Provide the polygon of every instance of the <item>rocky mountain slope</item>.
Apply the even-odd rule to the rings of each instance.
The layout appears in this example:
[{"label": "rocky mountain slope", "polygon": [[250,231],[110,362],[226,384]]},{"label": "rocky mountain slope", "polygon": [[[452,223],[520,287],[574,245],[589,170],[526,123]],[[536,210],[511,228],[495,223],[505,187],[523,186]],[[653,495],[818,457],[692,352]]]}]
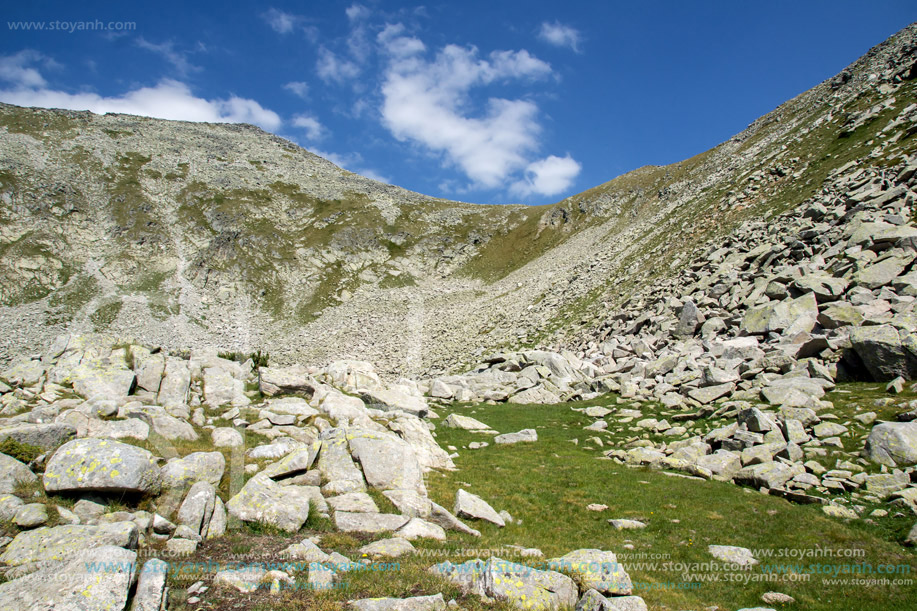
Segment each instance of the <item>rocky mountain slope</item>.
[{"label": "rocky mountain slope", "polygon": [[721,243],[746,221],[771,219],[821,192],[830,173],[853,161],[882,175],[905,164],[914,151],[913,120],[917,27],[910,26],[833,78],[788,102],[717,148],[669,167],[645,167],[553,205],[541,207],[472,205],[435,199],[353,175],[285,141],[249,126],[196,124],[118,116],[0,106],[0,320],[7,331],[0,340],[0,360],[37,349],[62,332],[102,331],[175,350],[204,346],[240,351],[267,350],[276,362],[324,363],[350,355],[372,361],[386,374],[420,375],[462,369],[493,349],[533,346],[580,347],[616,316],[627,299],[676,277],[711,243]]}]

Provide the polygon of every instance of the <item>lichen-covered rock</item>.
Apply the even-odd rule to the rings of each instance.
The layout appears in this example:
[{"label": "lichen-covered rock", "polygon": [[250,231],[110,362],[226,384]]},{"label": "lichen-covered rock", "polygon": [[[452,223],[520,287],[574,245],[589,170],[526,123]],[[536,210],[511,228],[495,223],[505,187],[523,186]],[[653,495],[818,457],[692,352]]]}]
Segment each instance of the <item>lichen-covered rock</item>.
[{"label": "lichen-covered rock", "polygon": [[133,600],[130,611],[161,611],[165,602],[166,588],[166,579],[169,568],[168,563],[155,558],[151,558],[145,562],[139,573],[136,591]]},{"label": "lichen-covered rock", "polygon": [[33,423],[17,425],[0,429],[0,441],[9,438],[13,439],[21,443],[36,446],[45,450],[52,450],[69,441],[77,436],[77,430],[74,426],[63,423]]},{"label": "lichen-covered rock", "polygon": [[369,485],[380,490],[395,490],[399,489],[414,490],[423,495],[427,495],[423,479],[423,474],[413,448],[403,440],[390,433],[385,434],[365,431],[352,432],[348,432],[349,445],[353,459],[360,464],[366,481]]},{"label": "lichen-covered rock", "polygon": [[219,485],[225,470],[225,458],[221,452],[194,452],[184,457],[171,459],[161,470],[163,488],[170,488],[189,489],[195,482],[205,481],[214,486]]},{"label": "lichen-covered rock", "polygon": [[226,509],[231,516],[246,522],[255,522],[267,524],[288,532],[297,532],[309,517],[309,495],[295,486],[281,486],[262,474],[255,474],[235,496],[226,503]]},{"label": "lichen-covered rock", "polygon": [[0,494],[5,493],[13,493],[19,483],[26,484],[30,484],[37,483],[37,476],[23,463],[5,454],[0,453]]},{"label": "lichen-covered rock", "polygon": [[487,521],[501,527],[505,527],[505,521],[488,503],[478,496],[461,489],[456,492],[455,505],[452,513],[459,517],[469,519],[478,519]]},{"label": "lichen-covered rock", "polygon": [[464,592],[507,601],[514,606],[521,609],[544,610],[573,607],[577,603],[578,593],[576,584],[567,576],[552,570],[538,570],[526,565],[491,557],[487,561],[473,560],[457,565],[447,562],[432,566],[430,572],[445,577],[460,587]]},{"label": "lichen-covered rock", "polygon": [[917,464],[917,421],[909,422],[882,422],[874,426],[867,439],[865,447],[868,457],[874,462],[892,467]]},{"label": "lichen-covered rock", "polygon": [[579,549],[571,552],[561,557],[548,560],[548,568],[570,575],[583,590],[591,588],[603,594],[616,595],[628,595],[632,593],[633,587],[631,579],[613,552],[594,549]]},{"label": "lichen-covered rock", "polygon": [[45,489],[49,492],[73,492],[78,491],[121,492],[158,495],[161,487],[161,474],[154,455],[147,450],[115,441],[103,439],[77,439],[61,446],[48,461],[43,478]]},{"label": "lichen-covered rock", "polygon": [[[97,611],[108,610],[119,611],[125,608],[135,575],[136,552],[119,547],[107,545],[79,551],[65,561],[52,562],[32,573],[0,585],[0,608],[7,610],[52,611]],[[144,611],[151,607],[135,607]]]},{"label": "lichen-covered rock", "polygon": [[8,566],[37,565],[44,562],[63,560],[82,550],[104,546],[115,546],[130,549],[136,549],[140,532],[134,522],[117,522],[112,524],[88,525],[67,525],[52,527],[42,527],[18,534],[0,556],[0,561]]}]

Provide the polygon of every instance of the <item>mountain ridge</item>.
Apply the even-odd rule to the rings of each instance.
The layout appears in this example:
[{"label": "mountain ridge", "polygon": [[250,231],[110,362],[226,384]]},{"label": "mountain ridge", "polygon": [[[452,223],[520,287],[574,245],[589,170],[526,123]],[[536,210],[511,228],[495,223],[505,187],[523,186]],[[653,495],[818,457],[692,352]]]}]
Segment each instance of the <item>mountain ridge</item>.
[{"label": "mountain ridge", "polygon": [[[358,176],[255,126],[174,122],[138,117],[0,106],[0,199],[3,227],[0,236],[0,320],[10,331],[0,342],[0,360],[7,361],[63,332],[106,332],[177,350],[203,345],[243,352],[265,349],[280,362],[326,362],[344,356],[366,358],[388,374],[428,374],[464,367],[486,351],[509,347],[573,345],[608,318],[629,294],[661,277],[674,274],[708,243],[750,219],[770,218],[800,203],[819,190],[828,172],[853,159],[869,159],[871,142],[912,97],[917,27],[912,25],[873,49],[836,76],[791,99],[715,148],[669,166],[644,166],[581,193],[544,206],[470,204],[434,198]],[[912,154],[915,145],[905,136],[905,146],[890,143],[896,158]]]}]

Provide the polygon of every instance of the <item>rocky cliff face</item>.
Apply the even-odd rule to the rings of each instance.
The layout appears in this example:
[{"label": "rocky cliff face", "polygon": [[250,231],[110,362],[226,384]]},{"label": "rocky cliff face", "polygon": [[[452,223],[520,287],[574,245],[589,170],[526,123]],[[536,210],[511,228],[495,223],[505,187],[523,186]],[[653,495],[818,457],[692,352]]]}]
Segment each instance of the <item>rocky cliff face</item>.
[{"label": "rocky cliff face", "polygon": [[484,206],[435,199],[353,175],[304,150],[250,126],[193,124],[132,117],[0,106],[0,324],[0,360],[37,350],[62,332],[100,331],[171,349],[206,347],[243,351],[267,350],[276,362],[324,362],[349,356],[374,361],[383,372],[415,375],[458,368],[492,349],[539,346],[588,348],[588,338],[600,339],[629,298],[673,285],[673,279],[690,272],[689,263],[751,221],[768,221],[820,194],[839,169],[851,163],[880,177],[904,166],[915,152],[914,121],[917,27],[910,26],[835,77],[788,102],[721,146],[673,166],[643,168],[548,207]]}]

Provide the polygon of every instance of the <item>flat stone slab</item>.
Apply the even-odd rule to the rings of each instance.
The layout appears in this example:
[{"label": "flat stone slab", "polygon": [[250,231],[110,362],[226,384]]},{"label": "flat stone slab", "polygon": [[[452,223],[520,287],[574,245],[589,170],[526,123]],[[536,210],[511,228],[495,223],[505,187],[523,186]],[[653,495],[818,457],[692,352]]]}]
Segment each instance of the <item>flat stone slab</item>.
[{"label": "flat stone slab", "polygon": [[494,438],[494,442],[497,444],[513,444],[523,442],[535,442],[538,440],[537,433],[534,429],[524,429],[518,432],[499,435]]},{"label": "flat stone slab", "polygon": [[358,550],[361,554],[371,557],[385,557],[392,558],[399,557],[406,554],[412,554],[416,551],[413,545],[405,539],[398,537],[375,541],[362,547]]},{"label": "flat stone slab", "polygon": [[335,512],[334,519],[336,527],[343,532],[356,532],[375,533],[398,530],[408,522],[409,517],[395,514],[340,512]]},{"label": "flat stone slab", "polygon": [[742,547],[715,545],[708,545],[708,552],[714,557],[724,562],[741,566],[742,567],[749,567],[758,564],[758,560],[753,557],[751,550]]},{"label": "flat stone slab", "polygon": [[372,498],[366,492],[353,492],[337,496],[327,498],[327,503],[336,511],[363,513],[379,513],[379,510]]},{"label": "flat stone slab", "polygon": [[448,608],[441,593],[431,596],[424,596],[401,599],[389,598],[380,598],[353,600],[347,602],[348,608],[357,611],[443,611]]},{"label": "flat stone slab", "polygon": [[140,532],[134,522],[118,522],[117,523],[94,525],[68,525],[52,527],[43,527],[20,533],[8,545],[0,556],[0,562],[10,566],[17,566],[63,560],[76,553],[92,548],[107,546],[136,549]]},{"label": "flat stone slab", "polygon": [[[136,552],[115,546],[101,546],[79,551],[71,559],[51,563],[38,571],[0,585],[0,608],[7,610],[32,610],[36,611],[55,610],[65,611],[122,610],[126,606],[131,585],[133,581]],[[96,562],[95,569],[87,568]]]},{"label": "flat stone slab", "polygon": [[505,527],[505,522],[501,516],[485,501],[479,497],[460,488],[456,494],[455,505],[452,513],[461,518],[486,520],[500,527]]}]

